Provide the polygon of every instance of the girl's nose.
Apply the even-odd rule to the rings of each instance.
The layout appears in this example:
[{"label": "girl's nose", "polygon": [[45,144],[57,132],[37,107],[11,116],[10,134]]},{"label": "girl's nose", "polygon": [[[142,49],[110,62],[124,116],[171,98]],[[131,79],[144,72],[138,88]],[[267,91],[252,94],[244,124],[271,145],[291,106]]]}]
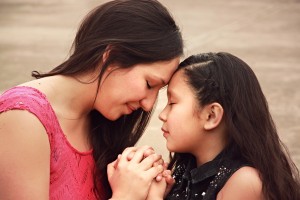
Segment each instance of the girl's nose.
[{"label": "girl's nose", "polygon": [[159,115],[159,119],[164,122],[165,122],[167,118],[167,114],[166,109],[168,107],[165,107],[161,112]]}]

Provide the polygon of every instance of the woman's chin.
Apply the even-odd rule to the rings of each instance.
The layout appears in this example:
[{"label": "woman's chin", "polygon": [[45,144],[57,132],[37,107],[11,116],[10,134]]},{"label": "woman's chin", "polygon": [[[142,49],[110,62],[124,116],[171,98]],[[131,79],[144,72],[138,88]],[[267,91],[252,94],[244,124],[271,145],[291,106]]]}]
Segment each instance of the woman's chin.
[{"label": "woman's chin", "polygon": [[108,115],[104,115],[104,117],[111,121],[115,121],[121,117],[123,115],[115,115],[112,114]]}]

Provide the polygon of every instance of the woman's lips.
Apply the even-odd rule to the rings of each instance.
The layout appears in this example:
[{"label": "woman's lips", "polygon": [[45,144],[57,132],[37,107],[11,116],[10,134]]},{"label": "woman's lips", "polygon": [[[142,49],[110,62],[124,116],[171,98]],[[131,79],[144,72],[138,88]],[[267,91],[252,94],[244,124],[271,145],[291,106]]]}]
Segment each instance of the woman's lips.
[{"label": "woman's lips", "polygon": [[132,106],[128,104],[126,104],[130,112],[131,113],[136,110],[138,110]]}]

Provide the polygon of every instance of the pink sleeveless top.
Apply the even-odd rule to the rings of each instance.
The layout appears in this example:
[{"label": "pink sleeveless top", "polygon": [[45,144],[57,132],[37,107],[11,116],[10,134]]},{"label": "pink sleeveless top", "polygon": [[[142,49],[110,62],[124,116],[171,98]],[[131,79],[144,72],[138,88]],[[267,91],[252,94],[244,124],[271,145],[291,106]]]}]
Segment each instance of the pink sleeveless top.
[{"label": "pink sleeveless top", "polygon": [[93,200],[97,198],[94,192],[94,187],[93,172],[95,164],[92,153],[92,150],[87,152],[80,152],[73,148],[66,138],[61,128],[53,110],[45,95],[38,90],[30,87],[23,86],[20,86],[9,89],[0,96],[0,113],[16,109],[21,110],[25,110],[35,115],[43,125],[48,135],[51,153],[50,162],[50,200]]}]

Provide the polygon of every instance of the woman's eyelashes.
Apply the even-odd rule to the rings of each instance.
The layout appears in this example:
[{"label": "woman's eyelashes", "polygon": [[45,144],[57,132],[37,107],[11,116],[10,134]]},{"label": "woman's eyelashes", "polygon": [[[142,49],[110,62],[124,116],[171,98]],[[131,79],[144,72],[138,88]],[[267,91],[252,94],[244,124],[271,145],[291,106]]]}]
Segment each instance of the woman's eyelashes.
[{"label": "woman's eyelashes", "polygon": [[146,81],[147,85],[148,90],[149,89],[152,89],[152,87],[149,82],[150,81]]},{"label": "woman's eyelashes", "polygon": [[159,83],[156,83],[158,82],[153,80],[149,81],[147,79],[146,84],[147,82],[147,88],[150,89],[156,88],[160,89],[161,87]]}]

